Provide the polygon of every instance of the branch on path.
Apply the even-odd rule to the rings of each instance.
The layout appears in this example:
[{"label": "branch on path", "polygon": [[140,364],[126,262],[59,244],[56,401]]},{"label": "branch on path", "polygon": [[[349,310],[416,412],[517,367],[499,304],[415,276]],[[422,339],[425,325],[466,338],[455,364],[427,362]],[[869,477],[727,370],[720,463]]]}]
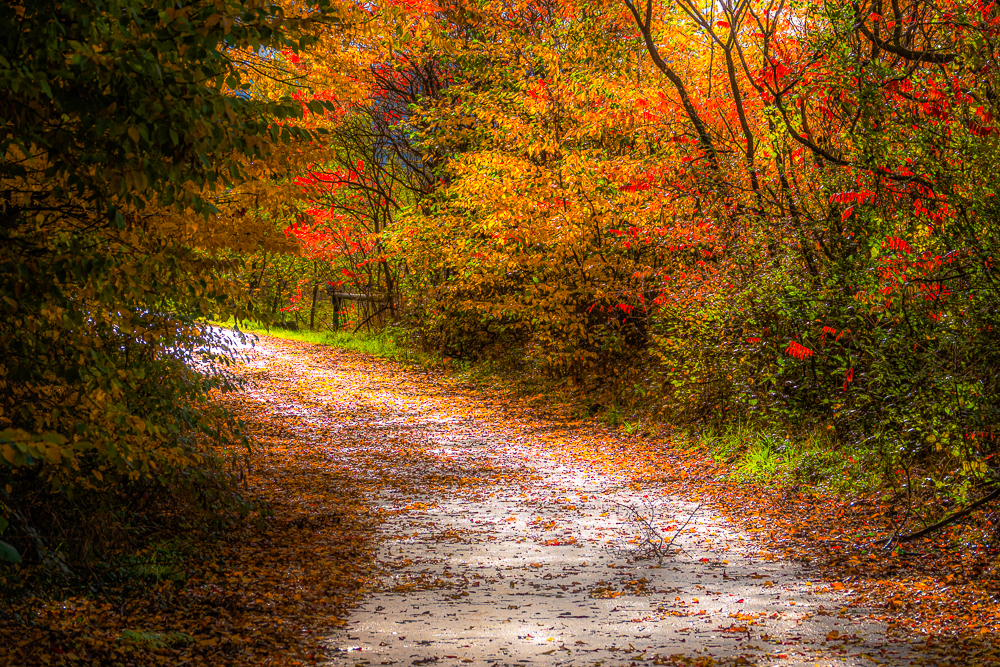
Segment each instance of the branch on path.
[{"label": "branch on path", "polygon": [[[668,549],[676,539],[692,520],[697,512],[703,507],[703,503],[700,503],[691,513],[685,523],[676,530],[672,538],[662,547],[662,551]],[[661,560],[662,562],[662,555]]]},{"label": "branch on path", "polygon": [[667,551],[681,533],[689,524],[704,504],[699,504],[689,515],[687,519],[674,533],[669,541],[665,541],[662,531],[656,526],[656,509],[649,503],[649,512],[641,513],[639,508],[631,505],[615,502],[617,506],[624,509],[627,514],[626,521],[638,525],[642,542],[633,548],[625,547],[615,550],[620,551],[622,555],[629,556],[635,560],[645,558],[656,558],[661,565]]}]

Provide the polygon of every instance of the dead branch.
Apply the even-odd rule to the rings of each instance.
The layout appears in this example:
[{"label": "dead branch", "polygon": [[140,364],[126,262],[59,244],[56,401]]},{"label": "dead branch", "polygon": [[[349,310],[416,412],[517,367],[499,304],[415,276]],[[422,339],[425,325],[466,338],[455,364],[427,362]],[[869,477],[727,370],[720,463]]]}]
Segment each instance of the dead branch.
[{"label": "dead branch", "polygon": [[913,533],[907,535],[881,539],[874,542],[876,544],[886,544],[887,546],[893,543],[903,543],[916,540],[943,528],[965,517],[1000,496],[1000,486],[993,491],[978,501],[967,507],[932,525]]}]

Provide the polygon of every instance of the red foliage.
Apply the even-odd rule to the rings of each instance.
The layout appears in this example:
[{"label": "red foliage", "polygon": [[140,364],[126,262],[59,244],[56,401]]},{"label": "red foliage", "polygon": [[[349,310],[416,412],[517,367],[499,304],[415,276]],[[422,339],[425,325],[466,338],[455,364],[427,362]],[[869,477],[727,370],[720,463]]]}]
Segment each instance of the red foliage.
[{"label": "red foliage", "polygon": [[803,361],[811,357],[814,353],[812,350],[795,341],[791,341],[785,351],[786,354]]}]

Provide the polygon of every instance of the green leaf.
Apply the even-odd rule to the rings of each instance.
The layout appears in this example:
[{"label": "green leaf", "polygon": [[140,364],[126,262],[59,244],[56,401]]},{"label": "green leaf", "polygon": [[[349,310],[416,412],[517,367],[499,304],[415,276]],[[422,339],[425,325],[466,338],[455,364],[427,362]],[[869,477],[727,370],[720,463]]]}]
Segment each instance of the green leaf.
[{"label": "green leaf", "polygon": [[12,546],[0,540],[0,562],[22,563],[21,557],[17,550]]},{"label": "green leaf", "polygon": [[50,432],[42,434],[41,439],[51,444],[59,446],[66,444],[66,438],[58,433]]}]

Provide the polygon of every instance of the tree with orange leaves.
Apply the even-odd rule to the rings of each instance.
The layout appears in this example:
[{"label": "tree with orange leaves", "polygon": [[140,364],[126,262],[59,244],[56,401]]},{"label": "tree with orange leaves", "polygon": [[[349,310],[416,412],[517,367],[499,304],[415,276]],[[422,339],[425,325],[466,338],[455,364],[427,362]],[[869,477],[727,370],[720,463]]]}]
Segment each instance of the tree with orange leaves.
[{"label": "tree with orange leaves", "polygon": [[880,429],[887,451],[927,454],[929,438],[963,443],[946,450],[947,468],[964,460],[963,485],[980,478],[995,441],[969,446],[969,434],[994,432],[996,329],[989,318],[995,303],[992,167],[996,142],[992,6],[975,3],[800,3],[587,0],[576,2],[394,2],[379,11],[359,79],[365,92],[328,121],[332,139],[296,182],[303,198],[290,231],[311,257],[321,257],[342,288],[384,296],[384,315],[406,323],[422,344],[458,358],[523,354],[523,368],[572,381],[604,402],[651,406],[674,419],[703,421],[733,415],[792,424],[827,423],[847,442],[861,442]]}]

